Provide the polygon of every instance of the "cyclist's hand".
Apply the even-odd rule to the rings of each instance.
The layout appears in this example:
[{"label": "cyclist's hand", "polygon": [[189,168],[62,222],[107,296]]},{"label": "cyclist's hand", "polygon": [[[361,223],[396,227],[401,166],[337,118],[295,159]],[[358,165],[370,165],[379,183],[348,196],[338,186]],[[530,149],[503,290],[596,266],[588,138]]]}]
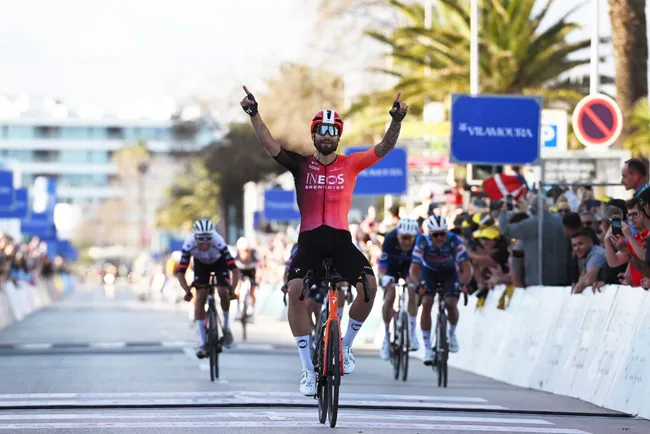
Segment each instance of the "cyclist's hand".
[{"label": "cyclist's hand", "polygon": [[382,277],[382,279],[381,284],[383,288],[385,288],[389,285],[394,282],[394,277],[386,275]]},{"label": "cyclist's hand", "polygon": [[289,293],[288,292],[288,286],[285,284],[281,287],[281,291],[285,294]]},{"label": "cyclist's hand", "polygon": [[396,97],[392,107],[389,113],[395,122],[401,122],[406,115],[408,111],[408,106],[404,103],[400,101],[400,97],[401,93],[398,93]]},{"label": "cyclist's hand", "polygon": [[185,301],[190,302],[192,300],[193,296],[191,292],[190,291],[186,291],[184,298]]},{"label": "cyclist's hand", "polygon": [[246,92],[246,96],[244,97],[240,103],[244,111],[252,117],[258,113],[258,104],[255,99],[252,93],[248,90],[246,86],[243,86],[243,90]]},{"label": "cyclist's hand", "polygon": [[425,294],[427,288],[425,283],[423,282],[421,282],[416,288],[415,292],[417,293],[415,294],[421,295],[421,296]]}]

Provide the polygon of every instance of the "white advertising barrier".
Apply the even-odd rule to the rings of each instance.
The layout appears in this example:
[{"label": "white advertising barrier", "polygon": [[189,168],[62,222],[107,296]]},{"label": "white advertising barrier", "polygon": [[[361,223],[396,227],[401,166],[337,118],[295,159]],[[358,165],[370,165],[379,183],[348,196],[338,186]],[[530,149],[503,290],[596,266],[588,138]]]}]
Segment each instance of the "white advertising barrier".
[{"label": "white advertising barrier", "polygon": [[[650,408],[646,391],[650,390],[650,363],[648,363],[650,351],[650,299],[646,290],[641,296],[637,293],[633,303],[639,305],[639,314],[633,330],[631,339],[620,355],[621,360],[609,391],[603,405],[606,407],[632,414],[638,414],[645,418],[650,418]],[[621,287],[620,294],[631,288]]]},{"label": "white advertising barrier", "polygon": [[618,368],[623,361],[622,356],[625,350],[629,347],[639,315],[641,306],[640,300],[643,300],[645,291],[641,288],[619,287],[608,317],[604,333],[600,337],[600,341],[592,362],[586,372],[586,379],[582,392],[579,397],[583,400],[592,402],[600,406],[604,404]]},{"label": "white advertising barrier", "polygon": [[22,294],[12,281],[7,281],[4,285],[4,290],[7,296],[9,302],[9,306],[16,321],[21,321],[28,313]]},{"label": "white advertising barrier", "polygon": [[[580,326],[588,305],[586,296],[571,295],[568,286],[561,297],[562,304],[553,329],[549,331],[548,337],[541,351],[531,377],[530,387],[539,389],[549,392],[555,392],[563,380],[562,373],[567,362],[580,337]],[[516,290],[520,293],[525,290]]]},{"label": "white advertising barrier", "polygon": [[4,328],[13,323],[14,319],[13,314],[10,307],[8,298],[5,292],[0,287],[0,330]]},{"label": "white advertising barrier", "polygon": [[34,295],[34,287],[30,284],[22,280],[18,280],[16,286],[18,294],[22,297],[22,301],[25,311],[25,315],[27,315],[35,310]]},{"label": "white advertising barrier", "polygon": [[[49,306],[52,302],[50,295],[45,286],[40,285],[32,288],[33,302],[33,310],[36,310],[46,306]],[[29,283],[22,281],[18,283],[21,288],[25,288],[27,286],[31,286]]]},{"label": "white advertising barrier", "polygon": [[555,392],[560,394],[578,398],[582,396],[589,380],[588,370],[593,362],[601,339],[604,334],[608,318],[619,286],[607,286],[598,294],[589,296],[590,288],[586,290],[583,296],[588,298],[588,306],[580,327],[580,337],[578,342],[574,347],[561,375],[564,379]]}]

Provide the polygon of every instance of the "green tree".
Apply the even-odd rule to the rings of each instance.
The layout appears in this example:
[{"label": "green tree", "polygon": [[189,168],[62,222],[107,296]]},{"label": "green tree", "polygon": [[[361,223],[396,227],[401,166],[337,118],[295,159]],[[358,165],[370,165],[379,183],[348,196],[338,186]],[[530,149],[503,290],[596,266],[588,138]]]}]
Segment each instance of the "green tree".
[{"label": "green tree", "polygon": [[120,180],[124,183],[131,183],[138,178],[143,164],[148,164],[152,158],[145,141],[139,141],[132,145],[126,146],[114,152],[112,156],[112,161],[117,167]]},{"label": "green tree", "polygon": [[[566,73],[589,62],[588,56],[580,53],[591,45],[588,39],[568,42],[566,37],[581,26],[568,20],[574,9],[555,22],[543,26],[544,19],[555,0],[547,0],[539,12],[533,14],[534,0],[482,0],[479,22],[480,61],[479,66],[481,93],[543,95],[547,105],[569,108],[588,92],[589,86],[588,76],[572,80],[564,79]],[[390,4],[400,12],[407,24],[402,27],[386,33],[371,30],[367,32],[370,37],[386,46],[393,60],[393,67],[375,70],[395,77],[403,98],[411,105],[413,114],[421,113],[426,98],[435,101],[447,101],[452,92],[469,93],[470,53],[470,19],[469,0],[438,0],[430,30],[424,26],[425,13],[422,4],[390,0]],[[382,132],[386,113],[394,97],[394,88],[361,97],[347,114],[361,113],[355,128]],[[611,78],[603,77],[600,82],[611,83]]]},{"label": "green tree", "polygon": [[647,157],[650,156],[650,107],[647,96],[638,100],[630,116],[630,129],[631,133],[626,138],[625,147],[631,150],[634,155]]},{"label": "green tree", "polygon": [[[243,227],[243,187],[248,181],[257,182],[272,174],[280,173],[285,171],[262,147],[249,123],[236,123],[229,126],[229,130],[223,140],[208,147],[204,153],[205,165],[208,171],[218,176],[218,181],[220,188],[220,208],[227,228],[233,225],[239,228]],[[231,220],[227,211],[232,206],[235,211],[235,221]]]},{"label": "green tree", "polygon": [[159,227],[172,230],[189,230],[195,220],[205,217],[217,220],[220,214],[219,202],[220,194],[219,176],[207,169],[203,160],[198,159],[186,165],[186,173],[178,179],[176,183],[167,190],[168,202],[158,210],[157,221]]},{"label": "green tree", "polygon": [[[627,136],[633,132],[637,125],[640,118],[639,110],[647,109],[647,102],[640,105],[635,106],[640,99],[648,95],[648,50],[646,16],[645,10],[646,0],[609,0],[609,11],[612,30],[612,40],[615,68],[616,99],[623,114],[623,128],[621,136],[618,142],[619,146],[626,142]],[[638,144],[635,138],[630,143]]]}]

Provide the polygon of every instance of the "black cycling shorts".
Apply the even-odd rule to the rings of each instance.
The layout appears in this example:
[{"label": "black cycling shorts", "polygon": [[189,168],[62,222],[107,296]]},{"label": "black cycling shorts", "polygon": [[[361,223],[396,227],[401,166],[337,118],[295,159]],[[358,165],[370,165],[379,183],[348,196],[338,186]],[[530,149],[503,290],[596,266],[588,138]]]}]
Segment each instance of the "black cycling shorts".
[{"label": "black cycling shorts", "polygon": [[256,275],[256,270],[255,268],[249,269],[242,269],[240,268],[239,270],[242,278],[246,277],[250,278],[251,281],[254,285],[255,281]]},{"label": "black cycling shorts", "polygon": [[350,232],[333,228],[328,226],[321,226],[313,230],[301,232],[298,239],[298,249],[291,263],[287,280],[302,279],[310,269],[314,271],[312,283],[316,283],[325,276],[322,262],[325,257],[331,257],[333,261],[333,266],[340,275],[353,286],[359,281],[362,272],[374,276],[373,271],[367,259],[359,249],[353,244]]},{"label": "black cycling shorts", "polygon": [[223,256],[213,263],[209,264],[203,263],[194,258],[194,265],[193,269],[194,273],[194,281],[196,284],[203,285],[209,284],[210,278],[210,273],[213,272],[216,274],[218,286],[227,286],[230,282],[230,267],[226,264],[226,260]]}]

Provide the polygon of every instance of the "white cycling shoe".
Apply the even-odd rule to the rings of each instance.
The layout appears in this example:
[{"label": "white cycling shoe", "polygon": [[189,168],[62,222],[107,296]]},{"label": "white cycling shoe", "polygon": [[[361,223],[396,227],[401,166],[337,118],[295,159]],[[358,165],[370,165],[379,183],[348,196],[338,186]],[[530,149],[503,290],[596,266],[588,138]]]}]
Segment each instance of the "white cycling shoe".
[{"label": "white cycling shoe", "polygon": [[449,337],[449,349],[450,353],[455,353],[459,352],[459,345],[458,340],[455,334],[450,334]]},{"label": "white cycling shoe", "polygon": [[423,361],[426,366],[429,366],[433,364],[434,354],[434,352],[432,348],[428,347],[426,349],[425,347],[425,352]]},{"label": "white cycling shoe", "polygon": [[308,396],[312,396],[316,395],[316,377],[315,372],[303,371],[301,375],[300,386],[299,390],[303,395]]},{"label": "white cycling shoe", "polygon": [[418,351],[420,347],[419,342],[417,338],[414,333],[413,333],[409,343],[409,351]]},{"label": "white cycling shoe", "polygon": [[386,341],[384,341],[380,351],[380,358],[383,360],[389,360],[390,356],[390,343]]},{"label": "white cycling shoe", "polygon": [[355,369],[355,359],[352,351],[351,346],[343,346],[343,354],[344,374],[351,374]]}]

